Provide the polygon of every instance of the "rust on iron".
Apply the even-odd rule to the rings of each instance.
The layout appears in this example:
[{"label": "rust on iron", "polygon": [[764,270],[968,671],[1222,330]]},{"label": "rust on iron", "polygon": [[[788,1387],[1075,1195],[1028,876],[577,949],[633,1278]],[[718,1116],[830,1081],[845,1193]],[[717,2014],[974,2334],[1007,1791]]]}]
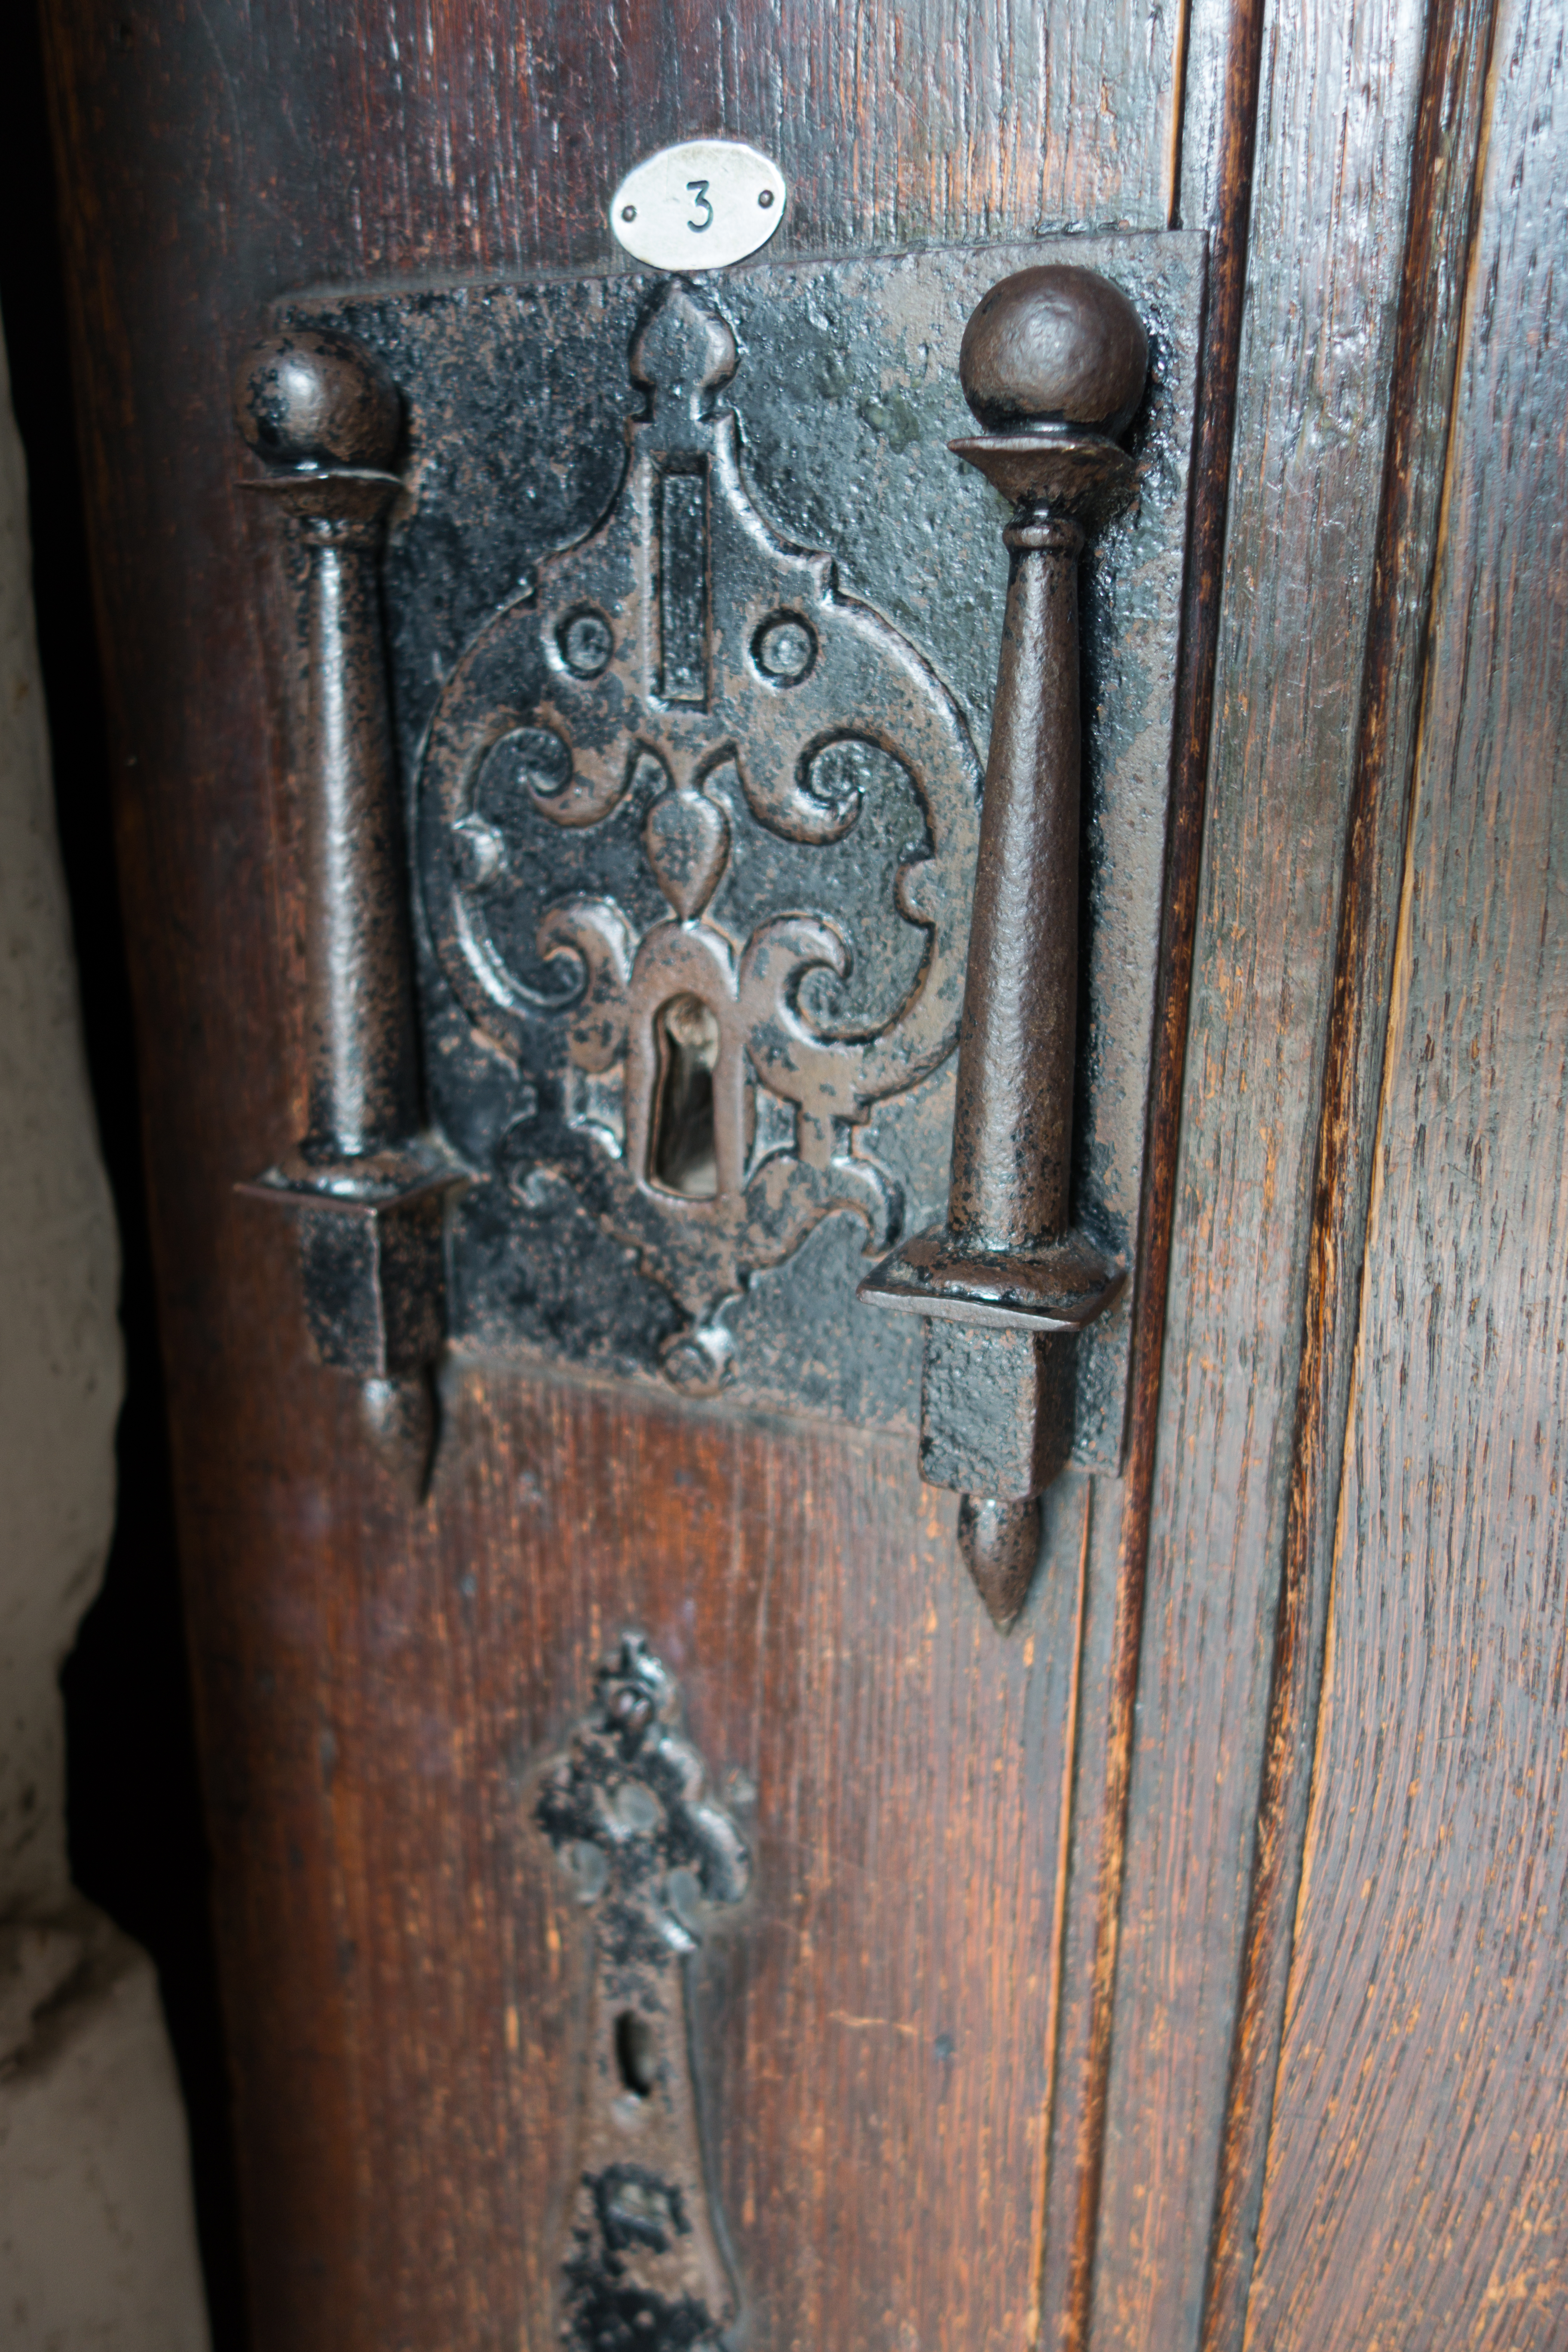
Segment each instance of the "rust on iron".
[{"label": "rust on iron", "polygon": [[[960,1547],[994,1621],[1006,1631],[1023,1606],[1037,1550],[1040,1494],[1065,1465],[1071,1450],[1073,1362],[1078,1333],[1116,1299],[1125,1271],[1072,1225],[1070,1190],[1078,978],[1081,768],[1078,570],[1086,541],[1132,498],[1138,468],[1116,440],[1140,403],[1149,366],[1146,331],[1127,296],[1100,273],[1067,264],[1017,271],[988,292],[971,316],[959,359],[963,393],[984,431],[950,445],[1015,505],[1004,535],[1011,563],[984,800],[961,1031],[946,1223],[906,1243],[859,1286],[863,1300],[928,1317],[921,1465],[928,1481],[961,1490]],[[985,1327],[961,1344],[944,1325]]]},{"label": "rust on iron", "polygon": [[[940,1218],[946,1201],[982,764],[997,683],[992,625],[1005,597],[985,485],[947,453],[967,419],[956,365],[933,365],[997,278],[1053,255],[1111,271],[1149,321],[1156,358],[1137,424],[1141,499],[1093,542],[1079,582],[1084,690],[1098,712],[1086,749],[1071,1188],[1075,1221],[1118,1277],[1135,1244],[1165,815],[1163,809],[1202,245],[1181,234],[754,268],[701,287],[637,278],[289,297],[273,314],[281,333],[344,337],[376,355],[402,402],[401,473],[379,574],[395,740],[411,835],[416,1005],[428,1118],[466,1177],[444,1213],[447,1348],[496,1361],[560,1364],[917,1436],[924,1342],[917,1293],[871,1328],[851,1305],[867,1266]],[[1073,1460],[1115,1473],[1126,1419],[1127,1284],[1076,1348]],[[1008,1329],[1014,1294],[1080,1323],[1086,1283],[1047,1263],[972,1310]]]},{"label": "rust on iron", "polygon": [[[529,1083],[496,1154],[519,1212],[543,1223],[583,1212],[667,1302],[659,1369],[684,1393],[710,1394],[733,1381],[738,1344],[726,1318],[759,1272],[783,1265],[830,1216],[857,1219],[865,1252],[885,1249],[900,1232],[901,1192],[861,1139],[873,1110],[937,1071],[955,1043],[963,950],[962,903],[975,846],[979,766],[952,695],[898,630],[837,590],[831,558],[786,544],[753,504],[742,472],[738,415],[724,394],[741,362],[731,324],[706,296],[677,279],[657,291],[630,341],[626,471],[600,526],[540,563],[535,582],[469,642],[437,703],[419,787],[432,847],[423,875],[431,940],[447,982],[493,1054],[523,1071],[564,1034],[564,1068]],[[565,861],[619,832],[626,847],[614,887],[562,888]],[[858,965],[872,1017],[826,1025],[810,1016],[803,983],[839,989]],[[909,802],[909,835],[888,862],[856,853],[887,814],[877,788]],[[847,843],[847,908],[809,875]],[[521,824],[542,822],[560,845],[528,858]]]},{"label": "rust on iron", "polygon": [[366,1433],[416,1493],[425,1486],[436,1432],[432,1367],[443,1342],[442,1199],[458,1171],[422,1130],[405,870],[381,630],[378,567],[387,512],[402,484],[389,467],[401,424],[397,389],[374,355],[344,337],[308,330],[273,336],[247,354],[235,381],[236,414],[242,434],[272,471],[247,482],[283,516],[303,578],[299,729],[305,782],[309,1096],[307,1132],[277,1165],[241,1191],[285,1204],[297,1218],[307,1323],[319,1359],[359,1377]]},{"label": "rust on iron", "polygon": [[751,1856],[731,1816],[709,1795],[704,1762],[681,1732],[679,1692],[664,1664],[640,1635],[629,1632],[598,1672],[595,1706],[542,1774],[533,1818],[574,1880],[579,1900],[593,1911],[590,2023],[561,2263],[561,2341],[571,2351],[695,2352],[717,2345],[739,2302],[710,2205],[703,2162],[686,2002],[685,1970],[710,1908],[739,1903],[750,1885]]}]

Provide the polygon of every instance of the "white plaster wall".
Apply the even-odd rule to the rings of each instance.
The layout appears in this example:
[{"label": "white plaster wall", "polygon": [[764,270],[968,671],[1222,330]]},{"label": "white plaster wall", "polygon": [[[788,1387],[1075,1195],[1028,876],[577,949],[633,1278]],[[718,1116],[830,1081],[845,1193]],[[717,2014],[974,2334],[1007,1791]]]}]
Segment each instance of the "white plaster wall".
[{"label": "white plaster wall", "polygon": [[114,1514],[113,1434],[121,1386],[116,1236],[87,1087],[69,929],[55,832],[45,718],[32,616],[25,471],[0,346],[0,2352],[201,2352],[207,2341],[196,2257],[184,2125],[152,1969],[145,1956],[70,1890],[66,1853],[60,1665],[100,1577]]}]

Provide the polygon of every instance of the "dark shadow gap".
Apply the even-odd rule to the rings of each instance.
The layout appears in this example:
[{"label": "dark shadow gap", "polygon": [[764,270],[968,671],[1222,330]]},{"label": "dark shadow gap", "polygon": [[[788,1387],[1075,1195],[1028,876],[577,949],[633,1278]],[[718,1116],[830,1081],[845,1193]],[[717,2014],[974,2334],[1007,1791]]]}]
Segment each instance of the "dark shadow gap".
[{"label": "dark shadow gap", "polygon": [[68,1735],[68,1815],[71,1866],[79,1887],[148,1949],[156,1966],[189,2120],[197,2216],[216,2352],[242,2352],[245,2338],[236,2185],[175,1542],[153,1276],[148,1240],[132,1028],[112,845],[107,748],[72,404],[66,309],[40,37],[30,8],[13,18],[0,88],[0,295],[16,412],[27,462],[37,617],[53,759],[58,829],[77,949],[87,1055],[101,1142],[120,1224],[127,1393],[118,1433],[118,1517],[104,1582],[62,1674]]}]

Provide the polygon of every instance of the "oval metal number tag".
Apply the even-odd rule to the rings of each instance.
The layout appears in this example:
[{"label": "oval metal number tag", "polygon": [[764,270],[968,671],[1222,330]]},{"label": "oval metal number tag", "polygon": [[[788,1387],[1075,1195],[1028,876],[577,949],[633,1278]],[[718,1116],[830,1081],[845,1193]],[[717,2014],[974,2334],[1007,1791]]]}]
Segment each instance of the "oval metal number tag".
[{"label": "oval metal number tag", "polygon": [[787,188],[782,174],[767,155],[742,142],[708,140],[689,142],[660,151],[634,168],[617,188],[610,207],[610,224],[616,239],[636,259],[660,270],[691,272],[727,267],[758,250],[774,234],[784,211]]}]

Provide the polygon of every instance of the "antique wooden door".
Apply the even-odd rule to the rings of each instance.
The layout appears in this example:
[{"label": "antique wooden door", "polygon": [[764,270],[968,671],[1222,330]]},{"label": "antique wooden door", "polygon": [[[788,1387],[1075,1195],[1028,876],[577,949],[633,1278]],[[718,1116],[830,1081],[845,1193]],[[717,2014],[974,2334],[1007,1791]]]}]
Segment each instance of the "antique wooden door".
[{"label": "antique wooden door", "polygon": [[[1502,2352],[1568,2344],[1563,808],[1567,142],[1552,0],[44,0],[256,2352],[476,2352],[556,2341],[761,2352]],[[311,1352],[297,1224],[239,1191],[303,1132],[311,887],[296,604],[229,380],[279,317],[457,338],[459,435],[402,496],[476,481],[503,538],[590,447],[569,371],[507,346],[510,472],[483,405],[497,320],[600,319],[624,368],[633,266],[606,208],[640,159],[680,140],[751,142],[782,175],[780,226],[760,260],[797,292],[819,263],[841,308],[809,329],[845,348],[889,315],[889,256],[978,289],[1058,240],[1082,236],[1098,268],[1164,272],[1153,343],[1162,383],[1184,387],[1150,593],[1168,676],[1145,975],[1148,1048],[1128,1121],[1124,1383],[1104,1451],[1065,1468],[1044,1500],[1040,1565],[1012,1630],[982,1607],[954,1538],[956,1496],[922,1482],[909,1427],[872,1426],[830,1382],[757,1402],[693,1396],[542,1346],[487,1347],[482,1311],[437,1353],[441,1417],[427,1495],[376,1447],[361,1382]],[[883,493],[898,464],[958,478],[902,379],[806,382],[772,495],[807,491],[854,436],[879,484],[864,541],[829,549],[847,584],[925,649],[994,677],[1005,561],[992,516],[940,599],[946,510]],[[511,575],[471,589],[482,530],[430,585],[429,697],[510,595]],[[739,323],[747,390],[808,335],[804,310],[765,317],[752,263],[705,280],[701,300]],[[661,1935],[667,2048],[653,2055],[604,1975],[607,1938]],[[663,1742],[656,1795],[584,1796],[632,1708]],[[668,2165],[605,2158],[618,2102],[654,2095]],[[626,1889],[656,1814],[700,1891]],[[425,1100],[468,1046],[424,1000]],[[1086,741],[1130,690],[1124,665],[1086,697]],[[786,635],[756,644],[772,687],[806,656]],[[823,1350],[855,1362],[859,1322],[825,1313]],[[390,1381],[379,1397],[405,1454],[423,1441]],[[631,2291],[661,2246],[681,2293]],[[403,651],[425,608],[389,574]],[[951,388],[957,333],[931,344],[931,383]],[[604,667],[590,634],[563,654],[578,678]]]}]

